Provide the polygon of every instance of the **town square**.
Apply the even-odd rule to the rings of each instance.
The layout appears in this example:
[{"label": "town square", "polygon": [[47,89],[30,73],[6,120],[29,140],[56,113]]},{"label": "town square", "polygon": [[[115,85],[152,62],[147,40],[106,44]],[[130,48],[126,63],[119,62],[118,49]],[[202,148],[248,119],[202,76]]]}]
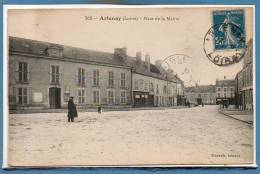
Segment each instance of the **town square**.
[{"label": "town square", "polygon": [[[189,164],[230,164],[230,160],[234,163],[243,163],[252,162],[253,156],[253,125],[249,124],[224,115],[218,112],[219,107],[214,105],[202,107],[171,109],[169,108],[154,110],[110,111],[99,114],[96,112],[80,112],[74,123],[68,123],[66,113],[57,113],[13,114],[10,115],[10,136],[9,153],[11,162],[15,158],[14,166],[68,166],[73,165],[77,166],[83,164],[88,166],[103,165],[119,165],[123,166],[130,165],[134,166],[147,165],[169,165],[173,163],[178,165]],[[227,157],[232,154],[235,157]],[[38,159],[33,161],[29,159]]]}]

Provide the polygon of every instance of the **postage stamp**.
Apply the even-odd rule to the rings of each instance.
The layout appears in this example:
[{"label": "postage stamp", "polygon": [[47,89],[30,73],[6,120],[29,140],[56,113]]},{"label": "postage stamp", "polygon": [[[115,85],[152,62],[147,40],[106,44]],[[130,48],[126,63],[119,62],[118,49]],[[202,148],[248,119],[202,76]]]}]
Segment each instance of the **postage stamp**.
[{"label": "postage stamp", "polygon": [[209,29],[204,38],[204,51],[207,57],[215,64],[219,66],[226,66],[234,64],[239,62],[243,57],[245,53],[246,47],[245,25],[244,16],[244,10],[232,10],[232,11],[228,10],[229,11],[213,11],[213,26]]},{"label": "postage stamp", "polygon": [[245,36],[244,27],[245,23],[244,18],[244,11],[242,10],[235,10],[233,11],[217,11],[213,12],[213,25],[219,27],[214,27],[214,44],[215,50],[238,49],[245,48],[246,44],[245,43]]}]

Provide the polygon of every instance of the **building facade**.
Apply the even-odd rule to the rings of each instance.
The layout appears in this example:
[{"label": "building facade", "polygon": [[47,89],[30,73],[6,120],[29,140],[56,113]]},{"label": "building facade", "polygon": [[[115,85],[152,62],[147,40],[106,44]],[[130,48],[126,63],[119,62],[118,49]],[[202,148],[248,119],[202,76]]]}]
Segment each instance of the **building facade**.
[{"label": "building facade", "polygon": [[48,43],[17,38],[10,38],[9,43],[9,99],[10,109],[41,108],[62,108],[67,107],[67,103],[69,96],[73,96],[78,107],[88,107],[100,105],[115,106],[124,106],[131,105],[131,67],[121,64],[119,55],[115,54],[111,54],[85,50],[76,48],[52,44]]},{"label": "building facade", "polygon": [[132,68],[133,98],[133,107],[154,106],[172,106],[177,105],[177,81],[176,76],[172,73],[161,68],[159,64],[155,65],[150,63],[150,55],[148,54],[145,55],[145,59],[143,62],[141,52],[137,52],[135,57],[131,63]]},{"label": "building facade", "polygon": [[252,39],[248,42],[247,49],[243,61],[243,67],[241,71],[237,73],[236,78],[236,104],[238,108],[245,110],[253,110],[253,43]]},{"label": "building facade", "polygon": [[178,106],[183,105],[185,105],[186,101],[184,84],[182,80],[177,76],[176,79],[177,77],[177,104]]},{"label": "building facade", "polygon": [[197,85],[199,86],[190,87],[186,87],[185,90],[185,95],[187,99],[187,102],[195,104],[216,104],[216,98],[215,85]]},{"label": "building facade", "polygon": [[133,73],[133,103],[135,107],[142,106],[173,106],[177,105],[177,94],[176,92],[177,86],[176,82],[172,81],[168,81],[161,79],[156,78],[154,77],[146,76],[141,74]]},{"label": "building facade", "polygon": [[95,107],[101,105],[104,107],[159,106],[171,106],[176,105],[177,99],[177,83],[173,74],[163,72],[160,68],[150,63],[150,57],[146,54],[146,60],[142,61],[140,56],[132,57],[128,56],[126,48],[116,48],[113,53],[108,53],[83,49],[62,45],[19,38],[9,37],[9,82],[8,92],[9,98],[9,109],[17,110],[22,109],[66,108],[69,97],[73,96],[78,108],[84,108]]},{"label": "building facade", "polygon": [[235,90],[236,84],[235,80],[231,79],[226,79],[225,76],[223,80],[216,80],[216,86],[215,90],[216,94],[216,104],[226,103],[226,104],[230,105],[234,105],[235,103]]}]

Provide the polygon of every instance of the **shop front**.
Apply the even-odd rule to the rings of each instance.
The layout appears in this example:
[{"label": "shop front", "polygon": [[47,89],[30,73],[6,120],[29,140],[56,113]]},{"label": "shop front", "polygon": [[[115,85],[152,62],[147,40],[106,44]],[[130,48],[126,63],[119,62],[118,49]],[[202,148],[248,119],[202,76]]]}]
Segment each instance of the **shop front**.
[{"label": "shop front", "polygon": [[151,106],[150,107],[154,106],[154,95],[149,94],[149,92],[145,92],[135,91],[133,93],[134,103],[134,107],[147,107]]}]

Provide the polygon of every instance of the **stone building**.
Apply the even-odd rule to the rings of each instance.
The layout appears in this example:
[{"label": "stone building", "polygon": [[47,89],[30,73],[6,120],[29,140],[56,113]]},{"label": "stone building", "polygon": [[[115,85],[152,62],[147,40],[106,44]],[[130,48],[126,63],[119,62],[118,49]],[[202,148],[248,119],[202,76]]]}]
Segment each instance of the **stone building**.
[{"label": "stone building", "polygon": [[177,81],[175,77],[171,72],[167,72],[158,65],[150,64],[150,55],[148,54],[145,55],[145,59],[143,62],[141,52],[137,52],[136,57],[131,59],[131,66],[133,67],[132,71],[133,95],[133,107],[150,106],[172,106],[177,105]]},{"label": "stone building", "polygon": [[240,109],[247,110],[252,110],[253,108],[253,43],[252,39],[248,42],[247,49],[243,61],[243,66],[242,70],[238,72],[235,79],[236,81],[236,87],[235,91],[236,95],[236,104]]},{"label": "stone building", "polygon": [[216,98],[215,85],[197,85],[199,86],[190,87],[186,87],[185,90],[185,95],[188,103],[189,102],[195,104],[216,104]]},{"label": "stone building", "polygon": [[235,104],[235,89],[236,83],[234,79],[226,79],[225,76],[223,80],[216,80],[216,89],[215,87],[216,93],[216,102],[217,104],[224,103],[231,105]]},{"label": "stone building", "polygon": [[126,48],[115,48],[113,53],[109,53],[78,48],[62,45],[32,40],[13,37],[9,37],[9,82],[8,92],[9,98],[9,105],[10,109],[23,109],[66,108],[69,96],[73,96],[78,108],[85,108],[94,107],[101,105],[104,107],[111,107],[152,106],[172,106],[177,104],[177,84],[181,83],[180,79],[177,81],[174,75],[151,63],[149,54],[145,56],[145,61],[142,61],[140,53],[135,57],[128,56]]},{"label": "stone building", "polygon": [[55,44],[25,39],[10,37],[9,40],[9,103],[10,109],[41,108],[62,108],[67,107],[67,103],[69,96],[74,96],[77,107],[90,107],[99,105],[114,106],[131,106],[131,67],[124,64],[126,57],[124,57],[125,49],[115,49],[114,54],[94,51]]}]

